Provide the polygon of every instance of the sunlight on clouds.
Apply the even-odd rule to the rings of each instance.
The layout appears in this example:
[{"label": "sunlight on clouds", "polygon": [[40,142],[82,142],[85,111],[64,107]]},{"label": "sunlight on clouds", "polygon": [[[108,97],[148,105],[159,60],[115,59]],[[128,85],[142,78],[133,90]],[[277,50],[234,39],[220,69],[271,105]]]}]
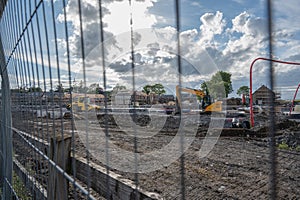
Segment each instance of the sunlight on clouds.
[{"label": "sunlight on clouds", "polygon": [[[200,75],[193,75],[188,66],[184,65],[190,71],[186,75],[186,80],[191,82],[209,78],[217,70],[222,70],[230,72],[236,81],[248,83],[249,65],[257,57],[266,57],[268,44],[267,21],[264,13],[259,13],[255,10],[264,10],[265,4],[260,0],[253,2],[253,7],[247,8],[239,7],[233,16],[225,7],[239,4],[245,6],[249,4],[242,0],[233,0],[226,3],[220,3],[220,8],[206,8],[203,2],[189,0],[186,5],[199,8],[199,12],[188,15],[182,14],[181,17],[188,17],[181,22],[192,21],[196,23],[191,27],[180,32],[181,50],[181,56],[191,64],[196,70],[200,70]],[[142,83],[146,81],[159,81],[162,76],[165,82],[175,82],[176,76],[170,67],[177,67],[176,56],[177,50],[176,30],[174,26],[174,13],[166,13],[155,5],[167,5],[160,3],[164,0],[132,1],[133,26],[134,30],[134,46],[136,51],[137,73],[137,83]],[[111,85],[121,82],[125,84],[130,82],[130,74],[128,70],[131,59],[129,55],[131,43],[130,36],[130,9],[128,0],[111,1],[107,0],[103,3],[105,33],[106,61],[111,66],[107,70]],[[300,26],[298,24],[299,19],[298,8],[300,3],[296,0],[289,0],[283,5],[276,1],[274,6],[276,18],[275,22],[274,37],[276,53],[275,57],[283,59],[300,60],[298,50],[300,46],[299,37]],[[101,59],[96,59],[101,53],[96,46],[100,44],[98,1],[82,0],[82,8],[85,50],[88,57],[87,67],[99,66]],[[77,0],[69,0],[67,8],[67,15],[68,21],[72,26],[69,41],[73,58],[80,59],[81,49]],[[279,68],[275,71],[287,74],[292,67],[287,65],[284,69]],[[263,76],[257,76],[257,83],[265,81]],[[58,18],[59,22],[64,22],[62,13]],[[265,69],[259,68],[257,72],[265,73]],[[65,46],[64,41],[60,40],[63,49]],[[257,65],[263,67],[266,63]],[[171,24],[169,18],[173,19]]]},{"label": "sunlight on clouds", "polygon": [[135,30],[136,29],[151,28],[156,22],[156,17],[148,13],[148,9],[153,6],[153,1],[149,0],[144,0],[146,1],[132,1],[132,7],[131,9],[128,2],[128,1],[115,2],[108,5],[107,8],[109,9],[110,13],[110,14],[105,16],[104,18],[104,22],[108,25],[106,29],[106,30],[111,32],[116,35],[125,32],[130,31],[130,12],[132,8],[133,24]]},{"label": "sunlight on clouds", "polygon": [[200,27],[201,33],[201,38],[200,42],[208,42],[212,40],[214,36],[215,35],[220,34],[223,32],[225,25],[226,27],[226,22],[224,18],[223,20],[223,13],[222,13],[219,11],[217,11],[216,14],[212,13],[207,13],[200,17],[200,22],[201,20],[202,24]]}]

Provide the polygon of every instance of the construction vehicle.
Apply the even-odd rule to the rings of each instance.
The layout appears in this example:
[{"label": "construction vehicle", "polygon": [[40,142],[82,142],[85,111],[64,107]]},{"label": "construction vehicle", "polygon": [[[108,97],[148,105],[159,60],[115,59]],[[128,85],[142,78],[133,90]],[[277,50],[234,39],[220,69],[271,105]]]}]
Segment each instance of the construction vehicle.
[{"label": "construction vehicle", "polygon": [[209,114],[213,112],[216,113],[226,113],[226,117],[224,119],[224,125],[228,126],[228,128],[232,128],[237,129],[235,128],[249,129],[250,127],[250,123],[247,119],[246,115],[242,112],[233,112],[227,113],[227,111],[222,108],[223,101],[219,101],[213,102],[211,97],[201,90],[191,88],[187,88],[176,86],[176,92],[177,100],[176,111],[175,115],[181,112],[180,107],[182,101],[180,97],[182,97],[184,93],[194,94],[195,95],[201,97],[201,109],[203,114]]},{"label": "construction vehicle", "polygon": [[72,105],[70,104],[67,105],[68,110],[69,109],[73,108],[72,109],[77,112],[84,111],[91,111],[95,110],[96,111],[100,111],[100,106],[98,105],[91,104],[90,99],[89,97],[81,96],[76,96],[78,97],[74,97],[73,100]]},{"label": "construction vehicle", "polygon": [[188,94],[193,94],[202,98],[201,108],[204,113],[218,112],[222,112],[222,101],[217,101],[212,103],[212,100],[210,96],[206,94],[205,93],[204,91],[196,89],[191,88],[181,87],[178,85],[176,86],[176,90],[177,104],[176,113],[180,113],[180,104],[182,103],[181,96],[181,92],[190,93]]}]

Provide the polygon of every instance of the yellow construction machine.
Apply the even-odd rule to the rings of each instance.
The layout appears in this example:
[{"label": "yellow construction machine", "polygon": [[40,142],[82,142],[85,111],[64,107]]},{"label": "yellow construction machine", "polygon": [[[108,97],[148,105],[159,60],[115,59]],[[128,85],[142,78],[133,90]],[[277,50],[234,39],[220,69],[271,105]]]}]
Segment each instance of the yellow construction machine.
[{"label": "yellow construction machine", "polygon": [[71,106],[73,110],[78,112],[81,111],[100,111],[100,107],[99,105],[95,105],[90,103],[90,98],[88,97],[82,96],[78,96],[73,99],[72,105],[68,104],[67,106],[70,110]]},{"label": "yellow construction machine", "polygon": [[177,106],[177,114],[180,110],[180,105],[182,101],[181,101],[180,97],[181,95],[179,94],[190,93],[188,94],[193,94],[202,98],[202,103],[201,107],[203,112],[206,113],[217,112],[221,112],[222,110],[222,101],[217,101],[212,103],[212,100],[210,96],[206,94],[205,93],[204,91],[196,89],[191,88],[181,87],[178,84],[176,87]]}]

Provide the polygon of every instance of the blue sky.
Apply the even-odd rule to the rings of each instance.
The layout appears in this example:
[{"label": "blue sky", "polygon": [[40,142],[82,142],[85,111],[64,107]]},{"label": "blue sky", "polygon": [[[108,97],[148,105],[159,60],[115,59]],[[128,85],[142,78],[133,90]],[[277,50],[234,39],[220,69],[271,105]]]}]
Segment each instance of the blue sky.
[{"label": "blue sky", "polygon": [[[256,1],[221,1],[217,0],[205,1],[185,0],[180,2],[181,10],[182,30],[186,30],[199,27],[200,23],[199,19],[203,14],[212,12],[221,11],[226,14],[225,18],[230,20],[239,14],[243,11],[247,10],[252,13],[260,15],[260,16],[265,15],[261,9],[264,9],[259,1],[255,2]],[[175,8],[173,0],[167,0],[163,1],[159,1],[155,2],[153,7],[148,11],[152,14],[162,16],[167,19],[174,24],[174,8]],[[159,23],[156,25],[162,27],[170,24]],[[256,4],[255,8],[252,6]]]},{"label": "blue sky", "polygon": [[[198,60],[192,57],[200,56],[197,53],[200,48],[204,48],[215,62],[217,70],[223,70],[232,73],[234,92],[231,94],[234,96],[238,88],[242,85],[249,85],[249,71],[250,63],[257,57],[266,57],[268,54],[268,44],[266,2],[261,0],[252,1],[238,0],[217,1],[219,0],[209,1],[182,0],[181,3],[181,24],[182,36],[186,39],[181,41],[184,49],[191,49],[185,54],[187,61],[191,58],[192,65]],[[298,14],[299,2],[293,0],[289,0],[284,3],[277,2],[273,5],[274,43],[274,55],[276,59],[296,62],[299,61],[299,54],[296,50],[299,45],[299,27],[295,21],[299,20]],[[145,1],[148,7],[143,7],[145,14],[143,19],[148,20],[148,24],[140,24],[137,21],[142,17],[136,16],[134,19],[136,29],[151,27],[171,33],[175,27],[174,1],[170,0],[158,0],[156,1]],[[278,91],[282,93],[282,97],[288,99],[292,97],[294,89],[298,84],[297,76],[298,68],[294,66],[280,65],[275,65],[275,78],[276,82],[275,86]],[[268,63],[262,62],[257,62],[253,69],[254,79],[254,90],[263,84],[268,86],[269,82],[267,76],[268,68]],[[201,80],[194,77],[189,77],[186,84],[196,87]],[[112,8],[111,12],[106,19],[109,31],[110,25],[114,23],[109,17],[115,15]],[[202,81],[208,80],[212,73],[201,72]],[[112,27],[111,31],[116,35],[122,32]],[[152,16],[155,20],[151,21]],[[287,77],[293,77],[291,80]],[[109,6],[113,8],[113,4]]]},{"label": "blue sky", "polygon": [[[228,0],[224,1],[216,0],[207,1],[197,0],[181,0],[181,55],[183,59],[184,74],[182,74],[183,86],[198,88],[202,82],[208,80],[218,69],[232,73],[233,87],[234,91],[230,96],[236,96],[237,89],[243,85],[249,85],[249,70],[250,64],[256,57],[267,57],[268,39],[266,13],[266,1],[260,0],[249,1],[245,0]],[[112,1],[104,0],[103,4],[105,29],[104,36],[107,84],[109,90],[117,84],[126,85],[129,89],[132,84],[132,80],[130,64],[130,10],[133,15],[133,23],[136,60],[136,88],[160,82],[166,86],[167,91],[174,91],[178,81],[176,57],[176,46],[175,7],[173,0],[146,0],[132,1],[131,9],[127,0],[118,0]],[[274,34],[274,58],[282,60],[296,62],[300,62],[300,28],[299,24],[300,18],[299,14],[300,2],[296,0],[287,0],[283,2],[275,1],[273,13]],[[100,45],[99,17],[97,0],[82,0],[83,37],[86,61],[87,84],[98,82],[103,86],[103,76]],[[56,62],[50,0],[44,2],[46,12],[50,51],[50,63],[53,74],[53,85],[57,84],[57,68],[59,64],[62,83],[66,85],[68,81],[63,9],[62,1],[54,1],[55,19],[57,29],[59,56],[59,63]],[[72,79],[78,81],[82,79],[81,46],[80,39],[81,39],[77,0],[69,0],[66,7],[67,13],[71,62]],[[282,94],[283,99],[291,99],[299,81],[298,76],[299,70],[297,66],[279,65],[275,64],[275,89]],[[253,82],[254,90],[263,85],[268,85],[268,63],[259,60],[253,69],[254,78]],[[47,58],[44,39],[42,39],[43,47],[42,51],[43,59]],[[41,55],[38,50],[36,64],[41,67]],[[42,19],[42,9],[38,9],[38,17]],[[36,16],[33,27],[36,32]],[[49,68],[48,61],[43,64]],[[41,28],[42,35],[46,31]],[[45,78],[49,80],[49,72]],[[34,33],[29,33],[31,39]]]}]

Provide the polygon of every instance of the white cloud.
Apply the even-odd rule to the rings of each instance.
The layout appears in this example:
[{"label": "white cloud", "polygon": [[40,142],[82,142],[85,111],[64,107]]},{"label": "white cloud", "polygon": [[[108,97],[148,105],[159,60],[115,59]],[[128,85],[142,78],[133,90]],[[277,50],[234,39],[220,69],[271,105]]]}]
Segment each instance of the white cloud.
[{"label": "white cloud", "polygon": [[244,28],[246,24],[250,17],[250,13],[249,15],[248,13],[244,11],[244,12],[239,15],[232,20],[233,27],[232,27],[231,31],[241,32],[241,33],[245,32]]},{"label": "white cloud", "polygon": [[235,2],[241,4],[245,3],[245,0],[232,0]]},{"label": "white cloud", "polygon": [[225,25],[226,27],[226,22],[224,18],[223,20],[223,13],[222,13],[219,11],[217,11],[216,14],[212,13],[207,13],[200,17],[200,20],[202,23],[201,27],[200,25],[201,37],[200,43],[204,43],[212,40],[214,36],[219,34],[219,35],[223,32]]},{"label": "white cloud", "polygon": [[[149,28],[156,22],[154,16],[149,14],[147,11],[153,4],[154,0],[136,1],[132,1],[132,7],[130,7],[128,1],[123,0],[119,1],[105,1],[102,6],[103,13],[104,19],[103,17],[104,26],[105,52],[109,52],[112,48],[114,51],[114,56],[117,56],[119,50],[122,50],[117,46],[125,46],[124,41],[127,45],[126,48],[130,47],[130,9],[132,8],[134,29]],[[82,19],[83,39],[84,44],[85,56],[88,56],[95,47],[100,44],[100,38],[101,34],[100,29],[99,6],[97,0],[81,0]],[[71,57],[80,59],[82,51],[81,45],[80,22],[78,6],[78,0],[69,0],[66,9],[67,15],[67,19],[71,26],[72,31],[69,37],[69,41]],[[119,37],[119,41],[115,40],[116,36],[122,33],[128,37],[126,38]],[[64,23],[64,18],[63,13],[58,16],[58,21]],[[139,39],[136,34],[135,33],[135,40]],[[64,45],[62,41],[62,48]],[[97,52],[101,55],[101,52]]]},{"label": "white cloud", "polygon": [[300,5],[300,1],[296,0],[287,0],[283,2],[279,1],[274,1],[274,7],[273,5],[274,10],[273,14],[275,18],[273,20],[274,24],[274,28],[278,30],[283,29],[294,32],[295,31],[299,31],[300,29],[299,23],[300,19],[299,11]]},{"label": "white cloud", "polygon": [[[257,17],[247,12],[242,12],[232,19],[226,19],[220,10],[213,13],[206,13],[201,16],[199,29],[191,29],[183,31],[180,35],[182,57],[185,61],[183,62],[185,81],[191,84],[209,79],[210,75],[218,70],[230,71],[234,81],[248,85],[250,63],[257,57],[264,57],[268,54],[266,50],[268,43],[267,24],[265,19]],[[156,24],[158,19],[163,21],[164,17],[151,15],[148,10],[154,6],[153,0],[133,2],[133,19],[135,35],[135,46],[137,67],[136,72],[136,83],[140,84],[160,82],[162,81],[175,86],[178,79],[177,68],[177,61],[175,56],[177,52],[176,29],[170,25],[162,28],[150,29]],[[112,38],[105,42],[107,57],[107,64],[111,64],[107,71],[109,86],[117,83],[130,85],[132,78],[130,69],[130,28],[129,24],[130,12],[128,1],[114,1],[105,3],[105,39]],[[101,51],[94,48],[99,42],[99,19],[96,1],[83,0],[83,20],[85,48],[90,60],[87,60],[91,80],[99,80],[103,72],[99,71],[95,72],[92,66],[99,67]],[[300,54],[297,53],[300,46],[299,40],[291,40],[295,32],[283,28],[275,30],[276,48],[286,48],[280,52],[283,58],[300,59]],[[73,26],[74,31],[70,39],[73,55],[80,55],[79,25],[77,5],[76,1],[70,0],[68,6],[68,18]],[[266,63],[258,63],[254,70],[258,75],[254,83],[266,83]],[[288,75],[290,69],[286,66],[284,73]],[[281,23],[287,21],[282,18]],[[284,10],[288,10],[288,6]]]},{"label": "white cloud", "polygon": [[224,58],[231,62],[229,69],[234,73],[241,73],[243,74],[250,70],[249,69],[250,63],[257,57],[264,57],[266,53],[267,41],[267,36],[266,23],[263,19],[252,16],[248,12],[244,12],[236,16],[232,21],[232,27],[227,29],[227,34],[229,35],[229,39],[226,46],[223,51]]},{"label": "white cloud", "polygon": [[139,29],[150,28],[157,22],[155,16],[154,16],[149,13],[148,14],[148,9],[153,6],[153,0],[147,0],[143,1],[132,1],[132,5],[130,8],[128,1],[114,2],[108,5],[107,8],[110,12],[110,14],[105,16],[104,18],[104,22],[108,24],[106,30],[113,33],[115,35],[120,34],[124,32],[130,31],[130,14],[132,11],[133,25],[134,29]]},{"label": "white cloud", "polygon": [[[219,47],[214,40],[216,34],[220,35],[224,32],[225,22],[220,11],[215,14],[206,14],[201,17],[203,25],[199,32],[195,29],[185,31],[180,34],[181,44],[181,55],[183,59],[183,72],[184,80],[189,82],[189,84],[208,80],[210,76],[218,70],[228,70],[233,74],[233,78],[238,79],[237,73],[244,73],[250,69],[244,65],[250,62],[255,51],[260,52],[265,48],[264,39],[264,34],[252,30],[260,28],[261,24],[260,20],[244,13],[236,17],[234,21],[240,21],[240,23],[234,23],[233,27],[227,33],[232,34],[235,32],[242,32],[240,37],[228,41],[224,49],[218,49]],[[135,52],[139,54],[136,67],[136,83],[145,84],[146,82],[161,81],[161,77],[164,77],[163,82],[175,85],[178,80],[177,67],[177,61],[175,56],[177,52],[176,29],[169,26],[164,28],[140,30],[135,32],[139,34],[139,42],[135,47]],[[108,54],[115,54],[117,57],[111,56],[107,62],[111,64],[110,68],[123,84],[131,84],[131,66],[129,57],[130,51],[130,32],[119,34],[115,39],[121,49],[118,53],[113,50]],[[210,34],[204,41],[202,36],[206,33]]]},{"label": "white cloud", "polygon": [[191,6],[200,7],[198,8],[203,8],[203,7],[199,2],[195,1],[193,1],[192,3],[191,1]]}]

